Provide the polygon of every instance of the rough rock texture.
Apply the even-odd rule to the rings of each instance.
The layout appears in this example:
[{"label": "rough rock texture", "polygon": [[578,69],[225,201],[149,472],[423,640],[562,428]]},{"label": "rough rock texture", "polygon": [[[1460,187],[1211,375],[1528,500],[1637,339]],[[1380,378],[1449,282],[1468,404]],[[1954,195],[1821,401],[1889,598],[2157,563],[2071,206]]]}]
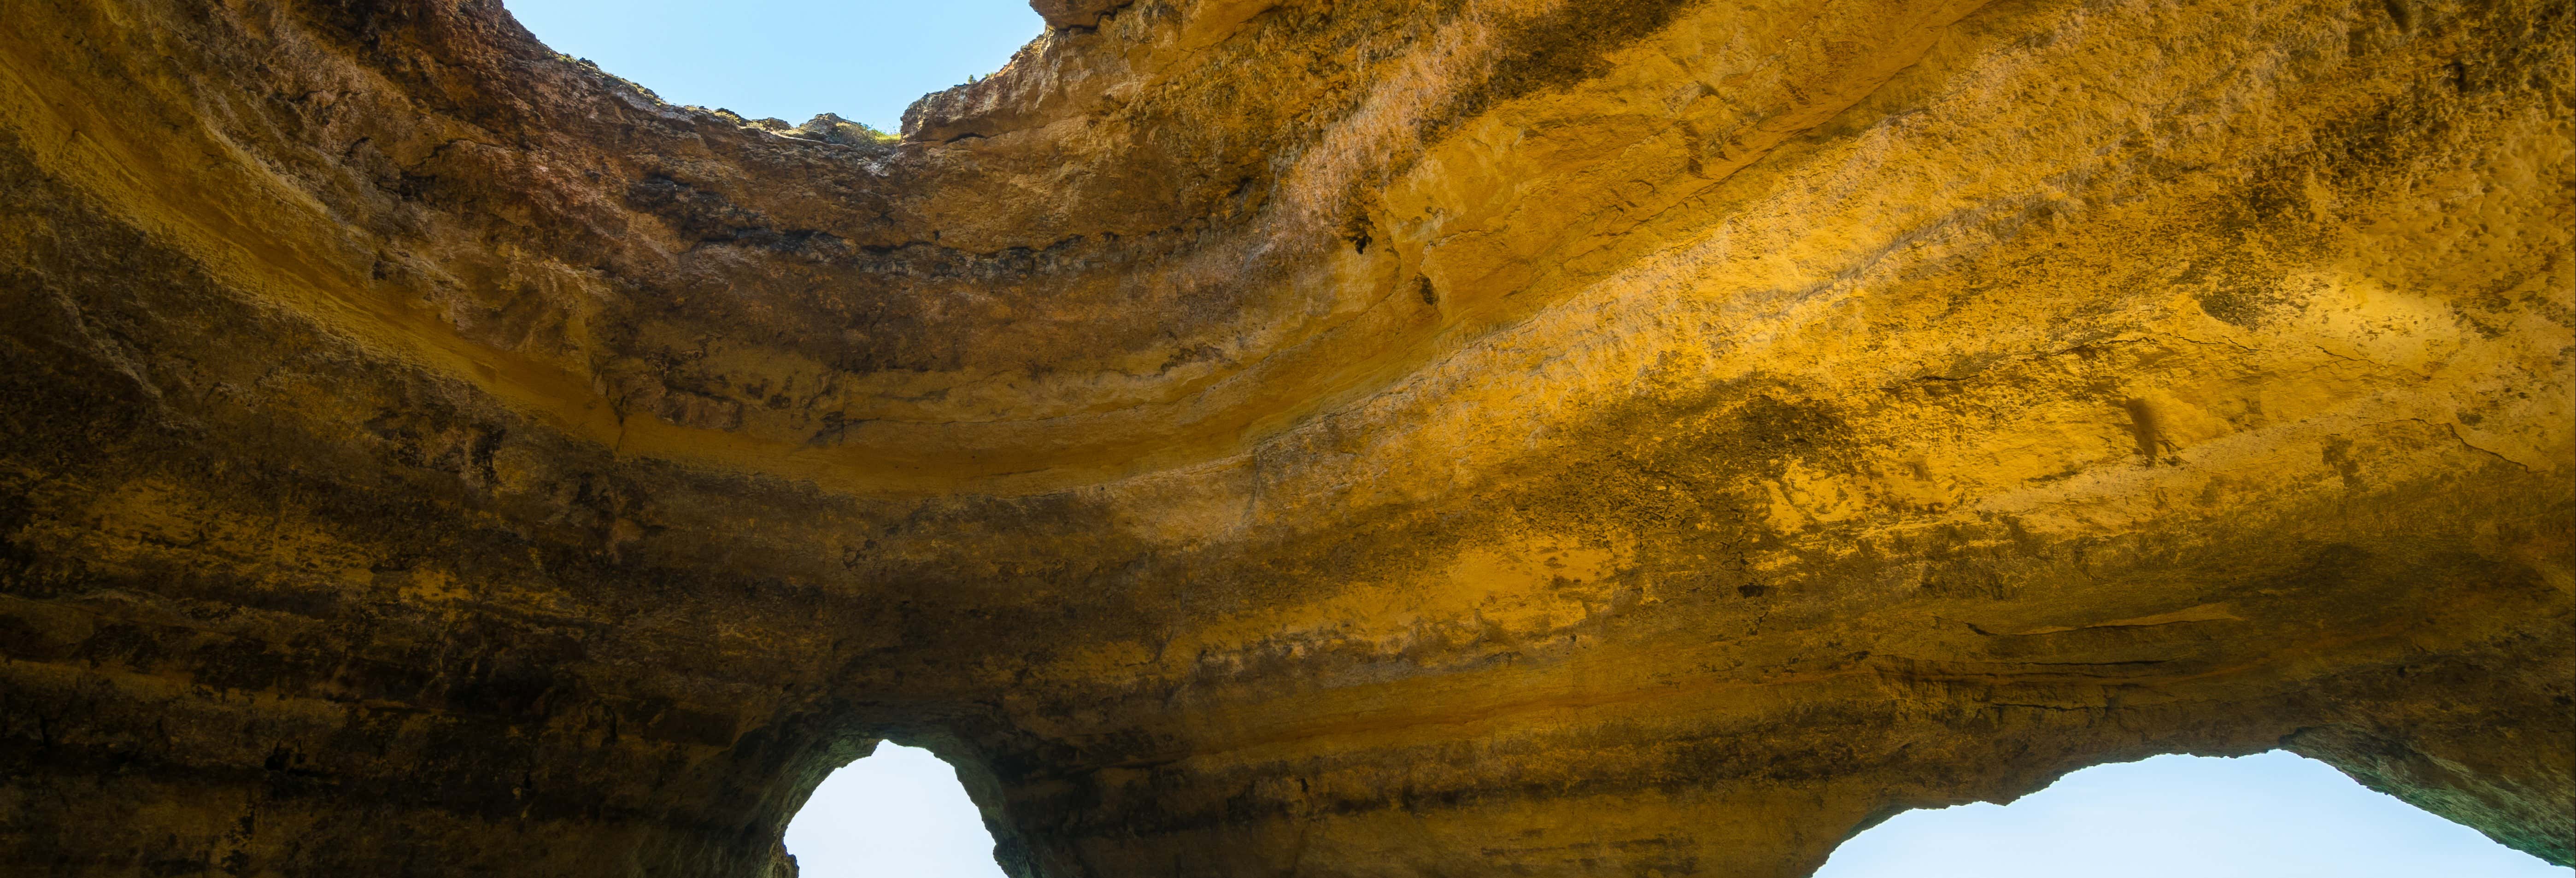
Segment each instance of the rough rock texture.
[{"label": "rough rock texture", "polygon": [[820,776],[889,737],[957,761],[1017,876],[1804,876],[1844,837],[1900,809],[2019,796],[2076,767],[2158,753],[2292,749],[2555,863],[2576,859],[2576,111],[2565,0],[1163,0],[1050,6],[1054,29],[998,74],[917,104],[903,141],[678,107],[540,46],[492,0],[0,0],[0,772],[0,863],[10,875],[754,875],[789,872],[778,830]]},{"label": "rough rock texture", "polygon": [[1031,0],[1031,5],[1051,29],[1096,28],[1104,15],[1128,5],[1132,0]]}]

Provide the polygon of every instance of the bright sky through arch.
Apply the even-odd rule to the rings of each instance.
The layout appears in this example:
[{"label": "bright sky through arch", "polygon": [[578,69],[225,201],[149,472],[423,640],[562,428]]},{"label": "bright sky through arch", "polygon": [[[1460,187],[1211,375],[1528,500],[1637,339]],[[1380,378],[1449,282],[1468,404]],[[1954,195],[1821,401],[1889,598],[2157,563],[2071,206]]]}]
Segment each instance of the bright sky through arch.
[{"label": "bright sky through arch", "polygon": [[784,837],[788,852],[798,858],[801,878],[1005,878],[993,856],[993,840],[952,768],[927,750],[884,743],[869,757],[850,764],[826,779],[791,822]]},{"label": "bright sky through arch", "polygon": [[1986,804],[1907,812],[1844,843],[1815,878],[2574,878],[2576,873],[2500,845],[2475,831],[2364,787],[2322,762],[2276,751],[2239,759],[2170,756],[2084,769],[2005,807]]},{"label": "bright sky through arch", "polygon": [[828,111],[893,132],[904,108],[919,97],[998,70],[1018,48],[1042,32],[1044,24],[1024,0],[948,0],[900,2],[881,0],[505,0],[505,8],[554,51],[595,62],[608,72],[650,88],[671,103],[729,109],[748,118],[777,117],[796,124]]}]

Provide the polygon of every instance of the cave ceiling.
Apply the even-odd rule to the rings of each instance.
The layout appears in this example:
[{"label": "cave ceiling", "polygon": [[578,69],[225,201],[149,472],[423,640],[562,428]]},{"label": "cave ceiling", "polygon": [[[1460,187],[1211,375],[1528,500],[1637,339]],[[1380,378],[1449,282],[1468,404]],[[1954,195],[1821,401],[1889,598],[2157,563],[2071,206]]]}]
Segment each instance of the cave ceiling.
[{"label": "cave ceiling", "polygon": [[792,876],[778,833],[820,778],[885,739],[930,747],[959,767],[1016,878],[1579,876],[1800,878],[1852,834],[1903,809],[2012,799],[2078,767],[2157,754],[2291,750],[2556,864],[2576,859],[2576,14],[2564,0],[1038,0],[1049,27],[997,74],[921,99],[896,136],[681,106],[537,42],[494,0],[0,0],[0,867],[26,875]]}]

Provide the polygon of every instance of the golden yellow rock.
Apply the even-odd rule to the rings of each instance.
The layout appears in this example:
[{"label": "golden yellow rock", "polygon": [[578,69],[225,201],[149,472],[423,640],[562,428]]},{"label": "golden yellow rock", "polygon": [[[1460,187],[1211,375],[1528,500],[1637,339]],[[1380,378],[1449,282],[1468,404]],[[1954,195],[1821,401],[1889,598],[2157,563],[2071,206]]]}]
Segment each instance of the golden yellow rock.
[{"label": "golden yellow rock", "polygon": [[1903,809],[2020,795],[2075,767],[2160,753],[2292,749],[2554,863],[2576,858],[2576,147],[2576,17],[2551,0],[2329,2],[1518,0],[1042,0],[1051,29],[999,74],[916,103],[897,142],[827,119],[796,127],[680,106],[541,47],[493,0],[11,0],[0,55],[0,866],[39,875],[782,875],[779,830],[820,777],[885,738],[930,746],[959,765],[1022,878],[1489,875],[1805,876],[1854,830]]}]

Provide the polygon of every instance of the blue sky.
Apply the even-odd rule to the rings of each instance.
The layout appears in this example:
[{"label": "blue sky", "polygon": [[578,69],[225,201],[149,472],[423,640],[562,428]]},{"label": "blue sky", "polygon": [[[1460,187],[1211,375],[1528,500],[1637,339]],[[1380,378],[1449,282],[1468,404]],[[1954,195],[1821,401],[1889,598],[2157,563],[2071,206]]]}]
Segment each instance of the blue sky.
[{"label": "blue sky", "polygon": [[2008,806],[1981,804],[1904,813],[1843,844],[1816,878],[2569,878],[2576,873],[2498,845],[2481,834],[2361,786],[2326,764],[2280,751],[2237,759],[2167,756],[2085,769]]},{"label": "blue sky", "polygon": [[918,97],[998,70],[1018,48],[1043,31],[1043,22],[1023,0],[919,0],[899,3],[868,0],[505,0],[505,6],[521,23],[558,52],[592,60],[611,73],[646,86],[673,103],[726,108],[750,118],[775,117],[800,123],[818,113],[830,112],[889,131],[896,130],[903,109]]},{"label": "blue sky", "polygon": [[[2576,870],[2555,868],[2359,785],[2321,763],[2276,753],[2234,760],[2164,757],[2079,772],[2008,807],[1978,805],[1903,814],[1843,845],[1819,878],[2576,878]],[[891,131],[914,98],[997,69],[1043,25],[1022,0],[836,0],[506,0],[518,20],[559,52],[587,58],[672,100],[796,122],[830,111]],[[807,878],[999,878],[989,837],[951,769],[926,751],[889,745],[827,779],[787,832]]]},{"label": "blue sky", "polygon": [[871,756],[834,773],[819,787],[788,827],[785,846],[798,858],[801,878],[1003,878],[992,856],[993,842],[952,768],[926,750],[885,743]]}]

